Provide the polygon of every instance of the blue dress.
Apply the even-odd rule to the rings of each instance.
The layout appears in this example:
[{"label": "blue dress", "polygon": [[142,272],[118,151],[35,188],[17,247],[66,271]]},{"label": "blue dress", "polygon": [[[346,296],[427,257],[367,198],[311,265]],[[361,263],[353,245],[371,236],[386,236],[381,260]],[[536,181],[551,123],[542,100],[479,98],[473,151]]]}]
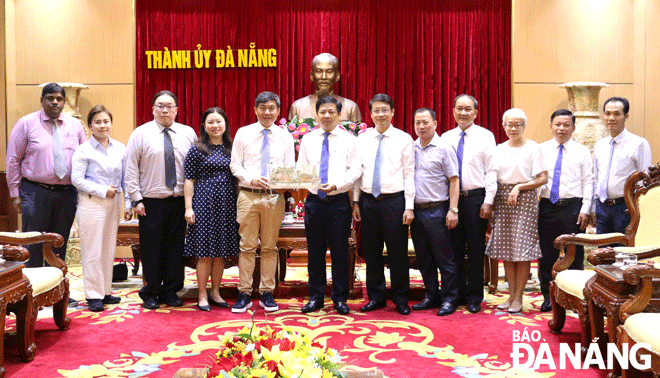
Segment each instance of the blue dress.
[{"label": "blue dress", "polygon": [[194,180],[194,194],[192,200],[192,206],[195,216],[195,223],[188,226],[185,242],[184,256],[201,257],[226,257],[238,255],[239,249],[239,225],[236,220],[237,212],[236,181],[230,170],[230,157],[227,153],[224,145],[211,145],[210,152],[207,156],[195,146],[191,148],[185,159],[184,165],[185,179]]}]

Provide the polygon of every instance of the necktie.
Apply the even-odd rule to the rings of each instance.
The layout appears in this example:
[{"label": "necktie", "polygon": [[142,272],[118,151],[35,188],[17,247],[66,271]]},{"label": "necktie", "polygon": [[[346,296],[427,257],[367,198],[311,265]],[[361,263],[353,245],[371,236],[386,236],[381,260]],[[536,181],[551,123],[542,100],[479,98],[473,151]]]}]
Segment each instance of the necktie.
[{"label": "necktie", "polygon": [[175,158],[173,145],[170,133],[171,131],[167,126],[164,130],[164,152],[165,172],[166,186],[173,190],[177,183],[176,175]]},{"label": "necktie", "polygon": [[261,148],[261,176],[266,177],[268,176],[270,160],[270,145],[268,137],[269,129],[264,129],[263,132],[264,136]]},{"label": "necktie", "polygon": [[[324,138],[322,143],[321,160],[319,176],[320,174],[321,183],[324,184],[328,182],[329,160],[329,137],[330,133],[324,132]],[[319,190],[317,195],[322,199],[328,195],[324,192]]]},{"label": "necktie", "polygon": [[382,134],[377,137],[380,139],[376,155],[375,162],[373,177],[372,186],[372,195],[377,198],[381,192],[381,171],[383,156],[382,150],[384,135]]},{"label": "necktie", "polygon": [[561,173],[561,169],[563,156],[563,150],[564,146],[560,144],[559,147],[559,151],[554,169],[553,178],[549,199],[554,204],[558,202],[559,198],[559,189]]},{"label": "necktie", "polygon": [[608,187],[613,157],[614,150],[616,142],[613,138],[610,142],[611,146],[610,148],[610,152],[606,174],[603,181],[602,180],[601,187],[599,193],[599,197],[600,201],[604,203],[608,197]]},{"label": "necktie", "polygon": [[54,167],[54,172],[59,179],[63,179],[67,173],[66,160],[63,147],[63,141],[60,129],[56,121],[58,120],[52,119],[53,127],[52,138],[53,136],[53,145]]},{"label": "necktie", "polygon": [[458,168],[459,182],[459,186],[461,190],[462,188],[462,163],[463,157],[464,143],[464,139],[466,134],[465,130],[460,132],[461,137],[458,144],[457,151]]}]

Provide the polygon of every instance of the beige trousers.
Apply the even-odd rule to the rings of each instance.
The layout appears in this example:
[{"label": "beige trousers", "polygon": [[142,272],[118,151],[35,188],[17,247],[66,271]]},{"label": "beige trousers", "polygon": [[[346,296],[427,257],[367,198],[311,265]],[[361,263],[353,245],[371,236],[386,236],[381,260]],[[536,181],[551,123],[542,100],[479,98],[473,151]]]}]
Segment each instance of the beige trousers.
[{"label": "beige trousers", "polygon": [[269,194],[252,193],[241,190],[238,195],[237,204],[237,221],[239,225],[239,234],[241,238],[239,246],[239,292],[251,294],[255,264],[255,253],[261,241],[260,262],[260,283],[259,290],[261,294],[274,291],[275,285],[275,276],[278,262],[277,243],[284,213],[284,200],[283,196],[275,193]]},{"label": "beige trousers", "polygon": [[81,260],[83,271],[83,280],[86,299],[103,299],[105,295],[111,294],[112,276],[116,245],[118,225],[122,203],[121,194],[111,198],[102,198],[95,196],[91,196],[81,192],[78,196],[78,203],[76,215],[80,238]]}]

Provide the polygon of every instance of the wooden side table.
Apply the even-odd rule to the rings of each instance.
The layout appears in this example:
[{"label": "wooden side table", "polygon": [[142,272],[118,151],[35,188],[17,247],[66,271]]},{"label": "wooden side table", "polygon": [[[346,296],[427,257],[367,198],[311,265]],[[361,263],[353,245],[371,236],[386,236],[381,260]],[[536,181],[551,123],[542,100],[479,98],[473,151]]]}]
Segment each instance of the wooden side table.
[{"label": "wooden side table", "polygon": [[34,327],[31,314],[33,310],[33,306],[32,287],[28,279],[23,275],[22,270],[25,266],[23,262],[19,261],[6,261],[0,264],[0,326],[3,332],[0,338],[0,377],[4,377],[5,371],[4,366],[4,354],[5,320],[8,307],[11,311],[16,313],[16,332],[14,341],[22,358],[27,361],[31,361],[34,357],[36,346],[34,343]]},{"label": "wooden side table", "polygon": [[[616,329],[620,325],[619,310],[622,304],[638,289],[638,285],[631,285],[626,283],[623,277],[624,270],[614,265],[599,265],[595,267],[596,276],[586,283],[585,298],[588,304],[588,308],[591,331],[592,342],[598,342],[602,355],[606,356],[607,343],[616,343]],[[660,280],[653,279],[653,294],[647,309],[643,312],[660,312]],[[607,319],[608,337],[606,337],[604,329],[604,314]],[[613,371],[609,376],[619,376],[620,372]]]}]

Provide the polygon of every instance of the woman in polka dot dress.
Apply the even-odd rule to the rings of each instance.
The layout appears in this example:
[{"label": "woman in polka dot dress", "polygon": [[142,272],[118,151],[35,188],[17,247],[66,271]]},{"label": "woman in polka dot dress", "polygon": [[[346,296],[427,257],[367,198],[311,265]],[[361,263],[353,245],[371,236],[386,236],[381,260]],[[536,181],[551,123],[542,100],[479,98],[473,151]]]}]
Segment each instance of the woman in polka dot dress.
[{"label": "woman in polka dot dress", "polygon": [[[205,111],[202,116],[199,141],[189,150],[184,163],[185,179],[184,187],[185,215],[188,227],[185,243],[184,256],[190,256],[199,258],[196,268],[199,288],[198,306],[201,311],[210,311],[210,305],[226,308],[230,306],[220,297],[219,290],[224,268],[224,258],[238,254],[239,237],[238,230],[239,226],[236,220],[236,181],[231,172],[229,167],[232,144],[227,116],[221,108],[214,107]],[[211,298],[209,298],[206,290],[209,274],[212,282]]]},{"label": "woman in polka dot dress", "polygon": [[541,257],[538,235],[538,197],[536,189],[548,182],[547,172],[537,143],[523,138],[524,128],[527,122],[527,117],[521,109],[514,108],[506,111],[503,116],[503,126],[509,140],[498,145],[495,151],[493,168],[497,173],[498,188],[494,204],[493,219],[493,229],[485,252],[491,258],[504,260],[505,275],[509,285],[510,297],[496,308],[514,313],[522,311],[522,296],[530,271],[530,262]]}]

